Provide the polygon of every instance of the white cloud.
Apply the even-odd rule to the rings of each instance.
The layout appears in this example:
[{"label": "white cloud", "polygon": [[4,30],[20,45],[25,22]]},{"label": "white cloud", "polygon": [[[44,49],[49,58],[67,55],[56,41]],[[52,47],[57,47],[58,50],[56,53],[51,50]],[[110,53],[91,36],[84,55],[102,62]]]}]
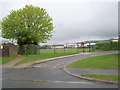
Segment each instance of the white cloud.
[{"label": "white cloud", "polygon": [[9,11],[13,9],[15,10],[21,8],[22,8],[27,4],[32,4],[32,5],[41,7],[46,8],[47,11],[53,19],[55,27],[55,32],[51,40],[52,41],[47,41],[51,43],[56,42],[60,43],[61,42],[70,42],[82,40],[93,39],[103,39],[117,36],[118,27],[118,9],[117,4],[118,0],[1,0],[0,2],[2,10],[1,9],[2,14],[0,17],[1,20],[4,17],[8,14],[9,14]]}]

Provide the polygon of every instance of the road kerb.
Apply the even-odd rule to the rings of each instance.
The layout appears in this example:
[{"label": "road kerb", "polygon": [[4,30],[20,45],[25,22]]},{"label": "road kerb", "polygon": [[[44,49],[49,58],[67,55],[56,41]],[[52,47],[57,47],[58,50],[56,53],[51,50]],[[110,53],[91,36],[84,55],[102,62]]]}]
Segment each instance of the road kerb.
[{"label": "road kerb", "polygon": [[55,60],[66,58],[77,56],[82,54],[73,54],[75,55],[70,55],[58,57],[46,59],[40,60],[35,61],[27,63],[20,65],[18,65],[11,68],[25,68],[35,64],[46,62],[50,61]]},{"label": "road kerb", "polygon": [[75,77],[76,77],[87,80],[91,81],[95,81],[100,82],[112,84],[118,84],[119,82],[118,81],[114,81],[102,80],[90,78],[81,76],[77,74],[73,73],[66,69],[66,65],[67,66],[66,64],[63,69],[64,69],[65,72]]}]

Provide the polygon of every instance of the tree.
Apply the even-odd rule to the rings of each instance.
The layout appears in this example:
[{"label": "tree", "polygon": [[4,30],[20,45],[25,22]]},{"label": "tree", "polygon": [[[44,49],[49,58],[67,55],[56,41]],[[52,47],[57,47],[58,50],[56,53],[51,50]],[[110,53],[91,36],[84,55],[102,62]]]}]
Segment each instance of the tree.
[{"label": "tree", "polygon": [[31,5],[27,5],[23,8],[21,9],[14,11],[16,10],[12,10],[9,15],[8,15],[4,18],[3,18],[1,23],[2,33],[2,37],[4,38],[17,40],[17,44],[20,46],[28,44],[33,44],[38,45],[39,42],[46,42],[46,40],[49,40],[52,35],[54,26],[53,27],[52,19],[46,11],[45,9],[38,7],[36,7]]}]

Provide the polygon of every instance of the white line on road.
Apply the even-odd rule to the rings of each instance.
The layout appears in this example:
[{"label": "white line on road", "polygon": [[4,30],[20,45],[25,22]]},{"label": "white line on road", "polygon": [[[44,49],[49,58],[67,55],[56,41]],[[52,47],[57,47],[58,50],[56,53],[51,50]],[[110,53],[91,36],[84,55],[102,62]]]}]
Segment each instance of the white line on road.
[{"label": "white line on road", "polygon": [[9,79],[4,79],[2,80],[6,80],[19,81],[24,81],[37,82],[44,82],[48,83],[46,82],[57,83],[67,83],[80,84],[91,84],[93,83],[83,82],[70,81],[58,81],[46,80],[36,80],[24,79],[11,79],[7,78]]}]

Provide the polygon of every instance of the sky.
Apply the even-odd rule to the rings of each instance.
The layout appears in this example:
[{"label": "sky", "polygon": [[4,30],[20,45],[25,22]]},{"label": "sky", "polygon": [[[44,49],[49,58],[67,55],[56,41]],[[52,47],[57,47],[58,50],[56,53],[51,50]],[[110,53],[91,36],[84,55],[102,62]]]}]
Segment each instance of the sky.
[{"label": "sky", "polygon": [[[54,26],[55,26],[53,36],[46,44],[53,44],[72,43],[79,42],[89,40],[100,40],[104,39],[117,38],[118,36],[118,0],[1,0],[0,3],[0,12],[1,12],[0,16],[0,20],[2,20],[2,18],[9,14],[9,11],[14,10],[16,10],[22,8],[27,4],[31,4],[34,6],[38,6],[46,9],[46,10],[51,17],[52,17]],[[0,41],[4,39],[0,37]]]}]

